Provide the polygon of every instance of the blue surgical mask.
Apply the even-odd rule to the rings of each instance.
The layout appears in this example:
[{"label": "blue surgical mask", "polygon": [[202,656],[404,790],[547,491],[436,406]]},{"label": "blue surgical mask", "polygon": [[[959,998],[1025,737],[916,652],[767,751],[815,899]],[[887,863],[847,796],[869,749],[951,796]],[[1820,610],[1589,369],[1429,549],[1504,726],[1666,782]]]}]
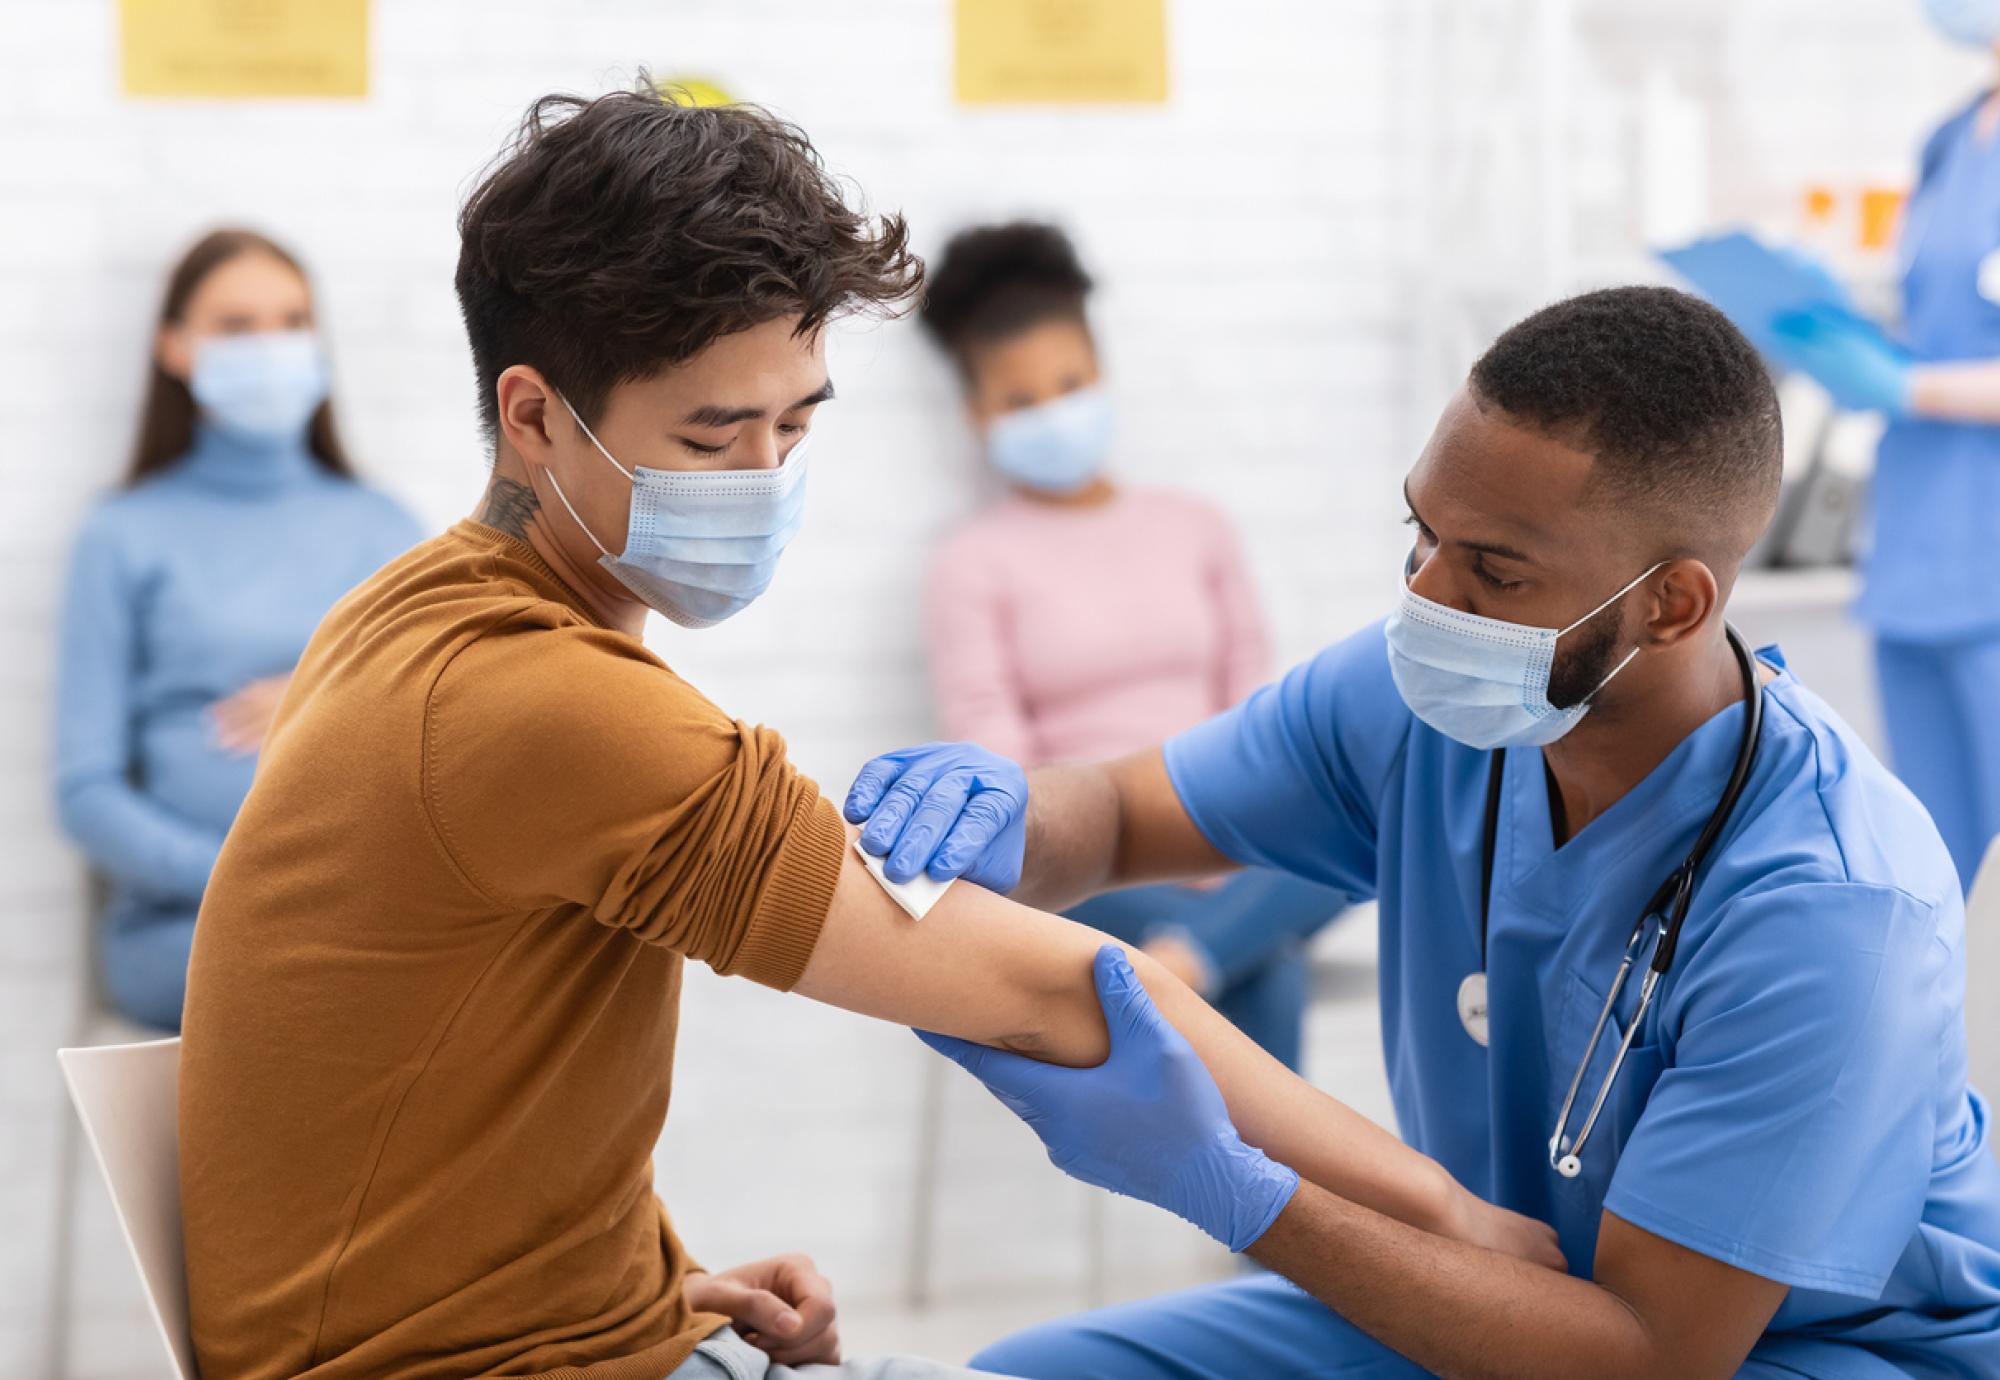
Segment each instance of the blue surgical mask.
[{"label": "blue surgical mask", "polygon": [[1103,471],[1112,435],[1113,416],[1109,400],[1101,388],[1093,386],[1069,393],[1051,401],[1005,414],[988,424],[984,443],[990,463],[1008,480],[1034,491],[1058,495],[1078,492]]},{"label": "blue surgical mask", "polygon": [[1618,601],[1660,567],[1657,563],[1588,613],[1560,630],[1517,624],[1456,610],[1418,596],[1405,581],[1401,605],[1384,626],[1392,677],[1407,706],[1418,718],[1445,736],[1481,750],[1520,746],[1542,747],[1562,737],[1585,715],[1594,697],[1639,653],[1636,645],[1580,703],[1559,709],[1548,701],[1548,686],[1558,640]]},{"label": "blue surgical mask", "polygon": [[1982,48],[1992,48],[2000,43],[2000,0],[1924,0],[1925,9],[1932,23],[1947,37],[1962,44]]},{"label": "blue surgical mask", "polygon": [[210,337],[197,344],[189,388],[207,421],[238,439],[276,444],[300,440],[314,414],[329,395],[329,377],[325,358],[316,336],[307,331],[281,331]]},{"label": "blue surgical mask", "polygon": [[560,393],[556,394],[600,455],[633,482],[628,527],[623,553],[614,554],[582,523],[551,470],[548,477],[563,505],[601,553],[600,564],[649,607],[685,628],[706,628],[727,619],[753,602],[770,585],[783,550],[802,525],[807,437],[799,440],[775,470],[677,471],[625,467],[614,458]]}]

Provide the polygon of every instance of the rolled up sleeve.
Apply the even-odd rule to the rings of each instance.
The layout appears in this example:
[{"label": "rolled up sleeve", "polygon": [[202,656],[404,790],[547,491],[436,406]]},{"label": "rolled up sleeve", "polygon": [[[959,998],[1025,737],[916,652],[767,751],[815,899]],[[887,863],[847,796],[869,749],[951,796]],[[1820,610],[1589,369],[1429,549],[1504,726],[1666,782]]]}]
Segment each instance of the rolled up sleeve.
[{"label": "rolled up sleeve", "polygon": [[567,906],[722,971],[783,989],[796,982],[812,953],[839,877],[846,835],[832,807],[790,762],[778,733],[733,720],[631,639],[597,629],[571,628],[486,637],[453,660],[431,693],[425,744],[426,798],[435,839],[467,884],[502,908],[525,911]]}]

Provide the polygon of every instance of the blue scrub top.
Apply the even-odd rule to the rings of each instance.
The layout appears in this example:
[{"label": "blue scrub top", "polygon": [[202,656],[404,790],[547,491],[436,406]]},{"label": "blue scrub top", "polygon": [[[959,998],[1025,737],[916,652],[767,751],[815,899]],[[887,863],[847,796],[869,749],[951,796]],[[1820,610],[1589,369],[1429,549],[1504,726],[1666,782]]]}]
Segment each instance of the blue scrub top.
[{"label": "blue scrub top", "polygon": [[[1993,563],[2000,546],[2000,426],[1908,418],[1892,423],[1880,442],[1872,491],[1874,537],[1857,612],[1883,636],[1906,641],[1939,642],[2000,633],[2000,582]],[[1985,96],[1935,131],[1922,157],[1919,180],[1908,207],[1902,241],[1905,337],[1918,359],[1928,363],[2000,359],[2000,304],[1980,291],[1981,265],[2000,248],[2000,137],[1981,140],[1974,125]],[[2000,297],[2000,259],[1987,287]]]},{"label": "blue scrub top", "polygon": [[[1673,971],[1662,983],[1573,1181],[1556,1176],[1546,1156],[1555,1117],[1641,906],[1685,856],[1723,789],[1739,744],[1743,706],[1731,706],[1691,734],[1647,778],[1557,850],[1540,750],[1511,749],[1505,764],[1488,948],[1491,1048],[1472,1042],[1456,1014],[1458,984],[1480,965],[1481,842],[1489,759],[1416,721],[1393,687],[1380,624],[1324,651],[1238,707],[1167,743],[1166,766],[1189,815],[1222,852],[1243,864],[1279,868],[1380,903],[1382,1017],[1387,1067],[1402,1135],[1487,1199],[1554,1224],[1573,1271],[1589,1276],[1602,1210],[1704,1254],[1793,1286],[1759,1355],[1782,1357],[1784,1333],[1861,1341],[1919,1374],[2000,1374],[2000,1166],[1987,1142],[1987,1104],[1966,1086],[1962,907],[1956,871],[1925,812],[1818,697],[1786,672],[1769,685],[1756,769],[1697,886]],[[1587,1072],[1572,1135],[1611,1060],[1620,1031],[1608,1030]],[[1634,974],[1617,1019],[1628,1020],[1641,984]]]}]

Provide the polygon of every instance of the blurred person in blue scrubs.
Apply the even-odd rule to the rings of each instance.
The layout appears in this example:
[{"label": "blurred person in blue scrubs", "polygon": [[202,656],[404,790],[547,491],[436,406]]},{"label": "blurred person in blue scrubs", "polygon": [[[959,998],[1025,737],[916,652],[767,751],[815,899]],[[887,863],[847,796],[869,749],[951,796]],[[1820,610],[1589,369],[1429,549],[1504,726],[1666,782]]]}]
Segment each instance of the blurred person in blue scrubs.
[{"label": "blurred person in blue scrubs", "polygon": [[[1952,854],[1963,885],[1969,888],[1986,846],[2000,831],[2000,580],[1992,564],[2000,545],[2000,92],[1988,90],[1947,119],[1925,144],[1901,235],[1904,356],[1836,323],[1802,320],[1791,333],[1808,369],[1843,405],[1888,415],[1872,486],[1874,536],[1857,613],[1876,635],[1880,692],[1893,767],[1928,808]],[[1923,0],[1932,21],[1948,39],[1988,51],[2000,46],[2000,0]]]},{"label": "blurred person in blue scrubs", "polygon": [[248,789],[268,726],[309,636],[336,599],[420,535],[416,522],[392,499],[357,482],[335,432],[325,353],[316,333],[311,290],[301,267],[287,251],[255,232],[221,229],[194,243],[171,272],[158,324],[136,449],[122,489],[91,512],[75,544],[61,630],[53,773],[61,822],[110,889],[100,943],[103,983],[122,1014],[158,1029],[178,1030],[196,913],[221,843]]},{"label": "blurred person in blue scrubs", "polygon": [[[1413,538],[1395,611],[1198,727],[1120,760],[1010,775],[1003,761],[944,757],[996,783],[946,831],[925,871],[1019,877],[1016,895],[1048,905],[1101,888],[1247,866],[1276,868],[1379,902],[1384,1053],[1401,1134],[1486,1199],[1555,1228],[1568,1274],[1419,1234],[1310,1183],[1296,1188],[1247,1251],[1275,1273],[1060,1320],[995,1344],[975,1365],[1036,1380],[1227,1380],[1247,1376],[1716,1377],[1958,1380],[2000,1375],[2000,1178],[1985,1100],[1967,1085],[1963,902],[1953,861],[1920,805],[1771,647],[1753,655],[1723,623],[1733,579],[1773,513],[1783,459],[1778,399],[1756,349],[1711,306],[1667,288],[1619,288],[1556,303],[1506,331],[1474,367],[1404,482]],[[1112,1053],[1096,1068],[1067,1069],[928,1035],[1024,1118],[1067,1173],[1199,1220],[1261,1187],[1227,1158],[1229,1112],[1112,949],[1096,970]],[[850,817],[911,816],[932,756],[916,750],[868,764],[849,796]],[[1682,914],[1677,944],[1663,944],[1667,912]]]},{"label": "blurred person in blue scrubs", "polygon": [[[973,228],[956,235],[929,268],[921,324],[957,368],[969,421],[1006,494],[948,534],[933,558],[926,594],[926,624],[937,710],[945,735],[978,743],[1031,767],[1120,755],[1177,733],[1242,699],[1272,674],[1264,619],[1233,525],[1220,508],[1190,493],[1125,484],[1111,473],[1116,427],[1085,305],[1093,285],[1067,236],[1053,225],[1023,222]],[[1093,898],[1067,911],[1069,917],[1144,948],[1288,1067],[1298,1069],[1309,978],[1303,941],[1347,907],[1341,893],[1279,872],[1257,868],[1229,878],[1124,889]],[[921,827],[904,847],[922,848]]]}]

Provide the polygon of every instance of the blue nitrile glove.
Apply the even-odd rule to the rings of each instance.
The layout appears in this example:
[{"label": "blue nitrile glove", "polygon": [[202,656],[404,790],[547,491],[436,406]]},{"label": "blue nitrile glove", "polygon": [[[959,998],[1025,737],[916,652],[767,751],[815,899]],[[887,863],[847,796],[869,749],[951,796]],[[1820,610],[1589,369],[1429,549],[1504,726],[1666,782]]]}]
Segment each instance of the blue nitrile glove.
[{"label": "blue nitrile glove", "polygon": [[1009,892],[1019,881],[1023,864],[1028,787],[1025,773],[1017,763],[970,743],[934,743],[877,756],[863,767],[850,788],[842,812],[849,823],[862,825],[861,844],[870,854],[885,858],[884,872],[892,882],[907,882],[923,872],[940,882],[959,877],[998,892]]},{"label": "blue nitrile glove", "polygon": [[1869,330],[1836,311],[1817,309],[1781,315],[1772,325],[1782,360],[1817,380],[1843,409],[1879,412],[1895,417],[1910,412],[1912,383],[1910,362]]},{"label": "blue nitrile glove", "polygon": [[919,1038],[966,1069],[1037,1133],[1056,1167],[1084,1182],[1154,1204],[1189,1221],[1234,1251],[1245,1250],[1268,1229],[1297,1190],[1299,1175],[1242,1142],[1210,1073],[1183,1036],[1159,1015],[1121,948],[1106,944],[1095,956],[1094,977],[1110,1036],[1110,1055],[1096,1068],[1070,1069],[919,1030]]}]

